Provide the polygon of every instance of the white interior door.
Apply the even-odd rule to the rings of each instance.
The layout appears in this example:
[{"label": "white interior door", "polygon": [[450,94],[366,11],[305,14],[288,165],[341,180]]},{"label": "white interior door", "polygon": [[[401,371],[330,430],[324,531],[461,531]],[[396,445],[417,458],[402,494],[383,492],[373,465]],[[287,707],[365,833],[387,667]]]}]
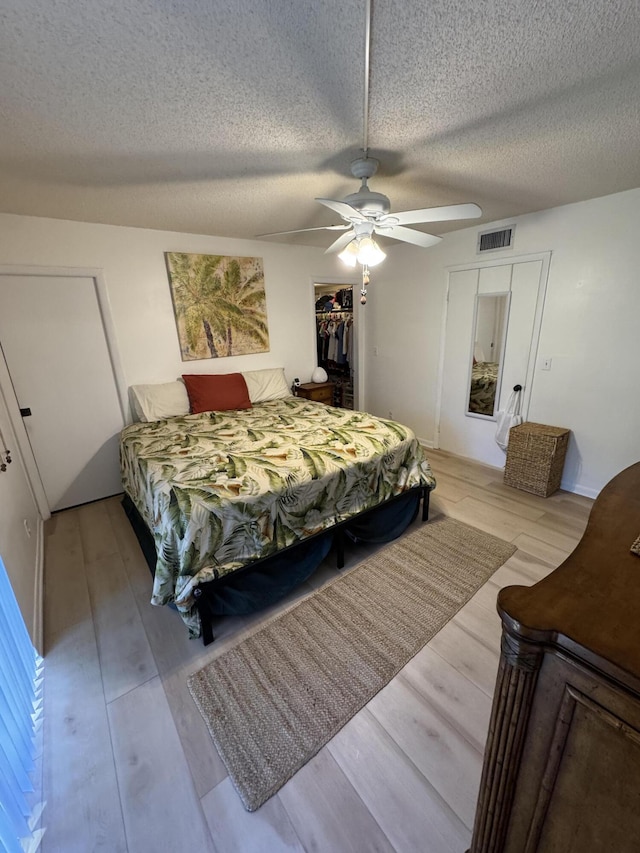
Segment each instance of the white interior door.
[{"label": "white interior door", "polygon": [[505,406],[515,384],[522,385],[522,414],[526,420],[531,391],[546,282],[549,256],[545,254],[491,265],[485,264],[451,271],[449,277],[447,314],[441,376],[439,424],[439,445],[442,449],[498,467],[504,466],[505,454],[495,442],[496,418],[468,414],[471,366],[474,354],[476,298],[478,294],[509,294],[509,305],[497,411]]},{"label": "white interior door", "polygon": [[23,421],[49,507],[52,511],[102,498],[121,491],[118,457],[118,437],[123,425],[123,417],[94,280],[88,277],[0,275],[0,341],[19,407],[30,411]]}]

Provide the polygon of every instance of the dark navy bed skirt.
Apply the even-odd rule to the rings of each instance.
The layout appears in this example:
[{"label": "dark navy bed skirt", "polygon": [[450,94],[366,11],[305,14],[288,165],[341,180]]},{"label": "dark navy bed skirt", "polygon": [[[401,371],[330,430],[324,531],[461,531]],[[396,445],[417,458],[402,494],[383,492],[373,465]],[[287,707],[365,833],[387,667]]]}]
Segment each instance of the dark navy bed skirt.
[{"label": "dark navy bed skirt", "polygon": [[[211,616],[245,615],[264,608],[279,600],[310,577],[327,555],[332,545],[334,529],[301,541],[292,547],[218,580],[202,584],[201,589],[206,589],[206,606]],[[401,535],[417,516],[421,496],[419,491],[413,491],[366,512],[339,526],[353,542],[382,543],[391,541]],[[136,535],[152,575],[154,575],[157,556],[153,537],[129,496],[124,494],[122,505]]]}]

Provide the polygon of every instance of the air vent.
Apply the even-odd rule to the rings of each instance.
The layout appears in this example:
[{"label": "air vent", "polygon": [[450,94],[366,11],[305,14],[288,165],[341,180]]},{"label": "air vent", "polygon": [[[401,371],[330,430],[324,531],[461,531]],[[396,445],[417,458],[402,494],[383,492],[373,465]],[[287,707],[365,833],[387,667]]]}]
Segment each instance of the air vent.
[{"label": "air vent", "polygon": [[496,231],[483,232],[478,235],[478,246],[477,250],[479,253],[511,248],[513,244],[513,237],[515,229],[515,225]]}]

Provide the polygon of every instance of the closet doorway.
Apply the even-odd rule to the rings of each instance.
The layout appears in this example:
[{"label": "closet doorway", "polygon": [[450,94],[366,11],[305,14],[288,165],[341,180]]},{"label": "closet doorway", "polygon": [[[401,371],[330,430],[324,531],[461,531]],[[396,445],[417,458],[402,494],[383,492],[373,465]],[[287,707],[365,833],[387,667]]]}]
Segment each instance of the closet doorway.
[{"label": "closet doorway", "polygon": [[362,385],[358,367],[359,332],[357,318],[359,306],[353,304],[358,290],[355,285],[333,282],[314,282],[315,340],[316,364],[326,370],[329,382],[333,383],[334,405],[346,409],[362,409],[359,391]]}]

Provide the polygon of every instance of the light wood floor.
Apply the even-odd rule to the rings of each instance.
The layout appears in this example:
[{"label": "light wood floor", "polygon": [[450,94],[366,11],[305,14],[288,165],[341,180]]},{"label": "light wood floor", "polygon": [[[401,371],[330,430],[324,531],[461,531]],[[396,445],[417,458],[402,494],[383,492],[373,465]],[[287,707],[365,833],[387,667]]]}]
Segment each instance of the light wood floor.
[{"label": "light wood floor", "polygon": [[[503,486],[499,471],[434,451],[428,454],[439,484],[432,496],[432,518],[443,512],[516,544],[519,550],[402,671],[327,746],[255,814],[245,812],[186,687],[186,677],[277,610],[222,621],[212,647],[190,640],[176,612],[149,605],[151,576],[117,498],[57,514],[46,526],[44,797],[44,853],[123,851],[134,853],[326,851],[406,851],[410,853],[464,852],[470,840],[499,651],[500,623],[495,608],[496,593],[504,585],[533,583],[560,564],[582,536],[592,501],[562,491],[546,500]],[[335,575],[331,554],[312,579],[281,607]],[[367,548],[349,551],[347,568],[367,556]]]}]

